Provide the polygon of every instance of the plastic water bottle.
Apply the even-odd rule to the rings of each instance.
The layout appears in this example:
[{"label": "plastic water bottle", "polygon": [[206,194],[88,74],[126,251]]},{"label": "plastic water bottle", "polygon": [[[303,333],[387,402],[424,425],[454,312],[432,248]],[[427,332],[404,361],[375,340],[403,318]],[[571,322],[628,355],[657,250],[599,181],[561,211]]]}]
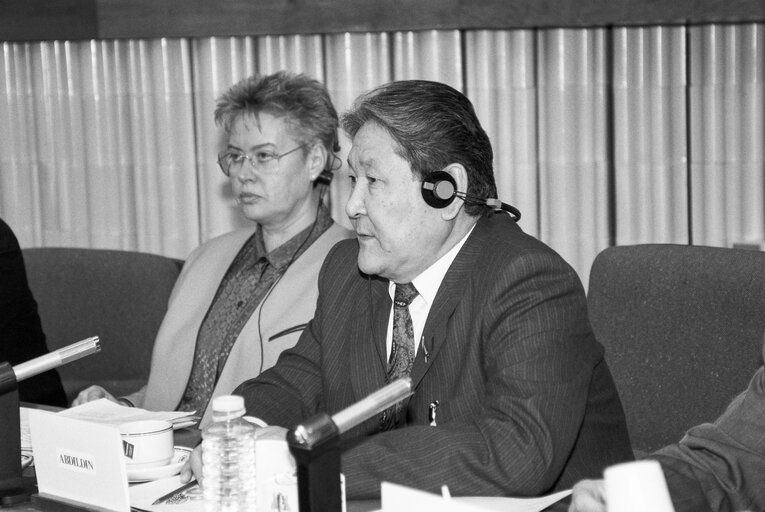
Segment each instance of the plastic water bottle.
[{"label": "plastic water bottle", "polygon": [[255,455],[255,427],[243,418],[245,411],[243,398],[239,396],[221,396],[214,399],[212,404],[213,423],[202,433],[203,493],[206,512],[253,512],[256,508],[257,497]]}]

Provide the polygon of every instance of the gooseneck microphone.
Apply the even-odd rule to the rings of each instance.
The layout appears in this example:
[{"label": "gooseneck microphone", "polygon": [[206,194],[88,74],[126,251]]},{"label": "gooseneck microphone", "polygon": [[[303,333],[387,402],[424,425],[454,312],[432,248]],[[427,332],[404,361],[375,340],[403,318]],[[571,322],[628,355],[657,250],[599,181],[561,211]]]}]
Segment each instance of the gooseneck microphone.
[{"label": "gooseneck microphone", "polygon": [[22,475],[21,460],[20,404],[18,390],[18,383],[26,379],[89,355],[101,351],[99,336],[93,336],[25,362],[12,366],[7,362],[0,361],[0,431],[2,435],[0,439],[0,505],[4,507],[29,500],[30,496],[37,491],[37,487]]},{"label": "gooseneck microphone", "polygon": [[287,441],[290,451],[295,458],[297,465],[299,511],[304,512],[341,511],[343,500],[340,481],[341,464],[340,435],[361,423],[368,418],[409,397],[413,394],[411,379],[406,377],[394,381],[350,406],[330,416],[326,413],[317,414],[298,425],[287,433]]},{"label": "gooseneck microphone", "polygon": [[99,336],[93,336],[61,348],[25,362],[20,363],[13,367],[13,371],[16,381],[19,382],[49,370],[53,369],[91,354],[98,353],[101,349]]},{"label": "gooseneck microphone", "polygon": [[455,197],[462,199],[467,205],[487,206],[495,210],[503,210],[508,212],[512,216],[514,221],[517,222],[521,219],[521,212],[513,206],[505,203],[496,198],[481,198],[470,196],[465,192],[457,190],[456,183],[453,177],[445,171],[435,171],[428,174],[424,179],[422,183],[422,194],[423,198],[427,204],[435,208],[443,208],[452,203]]}]

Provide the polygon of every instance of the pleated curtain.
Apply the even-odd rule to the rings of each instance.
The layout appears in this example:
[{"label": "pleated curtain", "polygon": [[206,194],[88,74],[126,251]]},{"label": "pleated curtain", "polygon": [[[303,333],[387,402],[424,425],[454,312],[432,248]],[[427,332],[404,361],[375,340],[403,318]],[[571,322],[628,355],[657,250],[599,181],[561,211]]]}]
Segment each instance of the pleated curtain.
[{"label": "pleated curtain", "polygon": [[[429,31],[278,36],[0,43],[0,215],[13,227],[23,246],[72,246],[136,250],[183,258],[200,243],[249,222],[239,216],[226,180],[217,167],[216,156],[223,143],[223,132],[213,123],[214,100],[234,82],[251,74],[286,70],[306,73],[326,83],[339,111],[347,109],[358,94],[390,80],[419,78],[445,82],[467,93],[492,141],[499,198],[522,209],[521,226],[556,249],[574,266],[586,286],[592,259],[607,246],[651,242],[724,246],[765,240],[764,90],[765,76],[765,24],[668,26],[489,31],[433,30]],[[337,172],[329,195],[333,218],[349,226],[343,206],[350,190],[345,166]],[[341,137],[343,162],[351,143]]]}]

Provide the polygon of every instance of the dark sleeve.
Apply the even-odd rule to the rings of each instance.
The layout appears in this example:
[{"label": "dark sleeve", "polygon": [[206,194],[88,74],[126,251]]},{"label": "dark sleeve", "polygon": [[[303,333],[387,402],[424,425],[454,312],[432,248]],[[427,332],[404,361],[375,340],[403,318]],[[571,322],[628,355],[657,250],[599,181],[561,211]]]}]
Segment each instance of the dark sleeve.
[{"label": "dark sleeve", "polygon": [[280,355],[276,365],[254,378],[246,381],[238,386],[232,394],[244,396],[247,413],[261,419],[269,424],[291,428],[318,411],[322,388],[322,381],[319,365],[315,362],[320,361],[320,351],[312,320],[301,335],[297,344]]},{"label": "dark sleeve", "polygon": [[[0,361],[8,362],[13,365],[35,358],[48,352],[36,304],[28,285],[23,258],[17,239],[8,225],[0,219],[0,306]],[[54,369],[21,382],[19,386],[20,401],[60,406],[66,406],[67,402],[59,375]]]},{"label": "dark sleeve", "polygon": [[320,411],[322,405],[323,382],[320,364],[321,360],[321,325],[318,319],[322,318],[322,289],[330,285],[325,277],[327,265],[338,247],[334,247],[329,252],[319,273],[319,297],[314,317],[307,325],[295,346],[283,352],[279,357],[276,365],[257,376],[239,385],[233,393],[244,397],[247,413],[265,421],[270,425],[276,425],[290,428]]},{"label": "dark sleeve", "polygon": [[717,512],[744,510],[765,510],[765,374],[762,366],[751,381],[747,390],[736,398],[721,417],[714,423],[700,425],[691,429],[678,444],[661,449],[652,456],[662,464],[676,512],[711,510]]}]

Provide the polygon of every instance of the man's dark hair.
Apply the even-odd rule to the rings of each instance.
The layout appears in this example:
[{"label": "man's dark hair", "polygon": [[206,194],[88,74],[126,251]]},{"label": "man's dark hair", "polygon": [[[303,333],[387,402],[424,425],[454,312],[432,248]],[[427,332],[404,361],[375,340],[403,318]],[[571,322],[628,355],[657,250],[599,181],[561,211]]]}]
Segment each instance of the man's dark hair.
[{"label": "man's dark hair", "polygon": [[[397,144],[397,153],[409,163],[416,177],[421,179],[430,172],[444,169],[448,164],[459,163],[465,167],[468,177],[467,195],[480,198],[496,198],[497,194],[493,171],[493,154],[489,138],[481,126],[471,102],[464,94],[443,83],[419,80],[392,82],[381,86],[359,97],[349,111],[342,116],[342,126],[352,138],[365,123],[372,122],[385,129]],[[465,204],[465,212],[474,216],[487,213],[491,210],[483,206]]]}]

